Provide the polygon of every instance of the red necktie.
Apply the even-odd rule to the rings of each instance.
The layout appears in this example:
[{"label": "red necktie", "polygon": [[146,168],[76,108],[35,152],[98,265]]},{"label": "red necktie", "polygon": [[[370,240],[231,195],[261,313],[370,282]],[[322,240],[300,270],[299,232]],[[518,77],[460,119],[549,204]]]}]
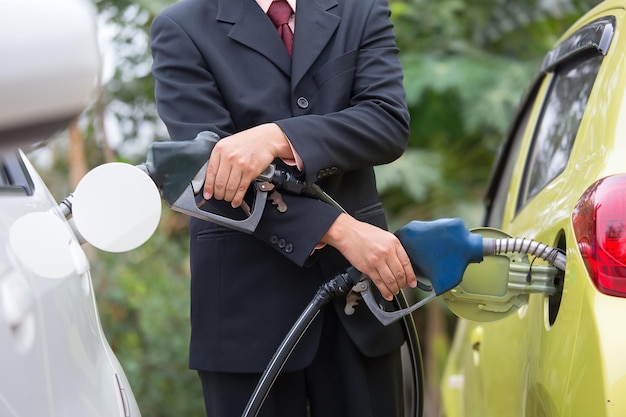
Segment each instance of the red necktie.
[{"label": "red necktie", "polygon": [[267,12],[267,14],[277,29],[279,35],[283,41],[290,57],[292,56],[293,44],[293,33],[288,24],[289,19],[293,12],[286,0],[274,0],[271,4]]}]

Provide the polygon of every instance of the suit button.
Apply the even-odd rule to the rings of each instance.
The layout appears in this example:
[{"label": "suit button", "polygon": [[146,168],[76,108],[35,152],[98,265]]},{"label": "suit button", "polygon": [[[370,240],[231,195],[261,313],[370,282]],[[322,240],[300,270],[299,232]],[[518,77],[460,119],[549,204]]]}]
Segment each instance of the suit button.
[{"label": "suit button", "polygon": [[279,239],[277,244],[279,248],[283,249],[284,247],[285,249],[286,243],[285,239],[281,239],[283,238]]},{"label": "suit button", "polygon": [[309,103],[307,99],[304,97],[299,97],[297,100],[297,105],[302,109],[306,109],[309,107]]},{"label": "suit button", "polygon": [[333,175],[337,173],[338,169],[337,167],[332,167],[330,170],[330,174]]},{"label": "suit button", "polygon": [[294,247],[292,247],[294,246],[290,243],[286,245],[284,250],[285,250],[286,253],[290,253],[293,252]]},{"label": "suit button", "polygon": [[273,235],[270,237],[270,241],[272,244],[276,244],[278,241],[279,240],[277,236],[275,235]]}]

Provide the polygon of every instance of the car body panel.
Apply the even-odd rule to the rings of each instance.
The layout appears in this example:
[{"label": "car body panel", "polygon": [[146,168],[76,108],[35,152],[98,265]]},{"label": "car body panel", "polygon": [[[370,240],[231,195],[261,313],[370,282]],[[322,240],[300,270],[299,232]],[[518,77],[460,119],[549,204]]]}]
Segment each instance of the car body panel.
[{"label": "car body panel", "polygon": [[[122,416],[140,416],[139,410],[123,370],[109,346],[100,324],[87,258],[70,226],[57,210],[57,205],[44,183],[22,152],[5,158],[21,158],[32,182],[32,195],[0,188],[0,241],[4,249],[0,251],[0,365],[4,375],[0,380],[0,411],[7,411],[1,415],[20,417],[41,416],[88,416],[99,417]],[[42,213],[49,213],[52,227],[48,230],[35,230],[26,237],[22,233],[30,227],[15,229],[22,222]],[[57,261],[62,257],[64,275],[46,276],[39,273],[49,268],[40,262]],[[25,255],[14,233],[26,238],[29,253]],[[56,254],[55,259],[46,260],[46,250]],[[66,228],[66,233],[57,233],[57,226]],[[61,245],[67,249],[60,250],[51,245]]]},{"label": "car body panel", "polygon": [[512,133],[520,136],[519,150],[499,157],[508,158],[510,182],[505,177],[493,179],[506,195],[502,203],[501,223],[488,225],[497,227],[514,237],[525,237],[564,249],[568,255],[560,304],[555,304],[555,299],[543,294],[530,294],[528,303],[511,316],[492,323],[475,323],[459,319],[442,384],[443,406],[447,417],[492,416],[626,416],[626,354],[626,335],[620,322],[626,317],[626,299],[600,294],[590,279],[577,246],[572,224],[572,210],[587,188],[601,178],[626,172],[626,67],[625,1],[603,2],[583,17],[564,34],[560,42],[569,38],[586,25],[608,15],[615,19],[613,38],[596,77],[565,168],[538,193],[520,204],[520,195],[524,195],[525,173],[531,148],[554,77],[552,73],[541,75],[530,95],[526,106]]}]

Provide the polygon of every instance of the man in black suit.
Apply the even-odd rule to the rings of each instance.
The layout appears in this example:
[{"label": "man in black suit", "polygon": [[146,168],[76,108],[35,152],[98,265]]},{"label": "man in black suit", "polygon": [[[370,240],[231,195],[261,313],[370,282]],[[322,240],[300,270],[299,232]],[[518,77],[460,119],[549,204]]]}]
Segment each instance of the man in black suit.
[{"label": "man in black suit", "polygon": [[[408,141],[409,119],[402,82],[403,76],[386,0],[290,0],[289,29],[294,33],[292,58],[267,14],[272,0],[183,0],[165,10],[153,22],[151,40],[157,109],[173,140],[191,140],[201,131],[213,131],[221,138],[210,157],[204,191],[205,198],[238,209],[251,183],[271,162],[310,183],[317,183],[343,207],[347,213],[310,197],[282,194],[286,212],[268,202],[257,230],[250,235],[191,218],[191,322],[190,367],[199,371],[208,417],[240,416],[260,376],[279,344],[321,284],[351,264],[372,279],[382,296],[389,301],[405,285],[417,286],[409,258],[396,237],[388,231],[376,187],[373,166],[390,162],[402,155]],[[400,326],[382,327],[364,306],[357,306],[354,315],[344,314],[345,300],[337,300],[321,312],[295,349],[265,403],[260,415],[293,417],[310,416],[392,417],[402,415],[399,347],[404,340]]]}]

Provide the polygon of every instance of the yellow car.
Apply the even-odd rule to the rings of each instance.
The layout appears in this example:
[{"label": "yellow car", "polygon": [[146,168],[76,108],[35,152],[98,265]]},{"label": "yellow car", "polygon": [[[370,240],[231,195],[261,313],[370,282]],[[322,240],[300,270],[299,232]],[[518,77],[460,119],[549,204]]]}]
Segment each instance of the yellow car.
[{"label": "yellow car", "polygon": [[[530,291],[524,303],[498,320],[479,321],[459,320],[441,386],[444,412],[446,417],[574,416],[589,417],[626,416],[626,0],[609,0],[596,6],[569,29],[545,58],[541,70],[531,85],[499,153],[487,193],[485,225],[499,229],[514,237],[526,237],[563,250],[567,260],[565,271],[557,274],[549,291]],[[536,261],[537,268],[545,263]]]}]

